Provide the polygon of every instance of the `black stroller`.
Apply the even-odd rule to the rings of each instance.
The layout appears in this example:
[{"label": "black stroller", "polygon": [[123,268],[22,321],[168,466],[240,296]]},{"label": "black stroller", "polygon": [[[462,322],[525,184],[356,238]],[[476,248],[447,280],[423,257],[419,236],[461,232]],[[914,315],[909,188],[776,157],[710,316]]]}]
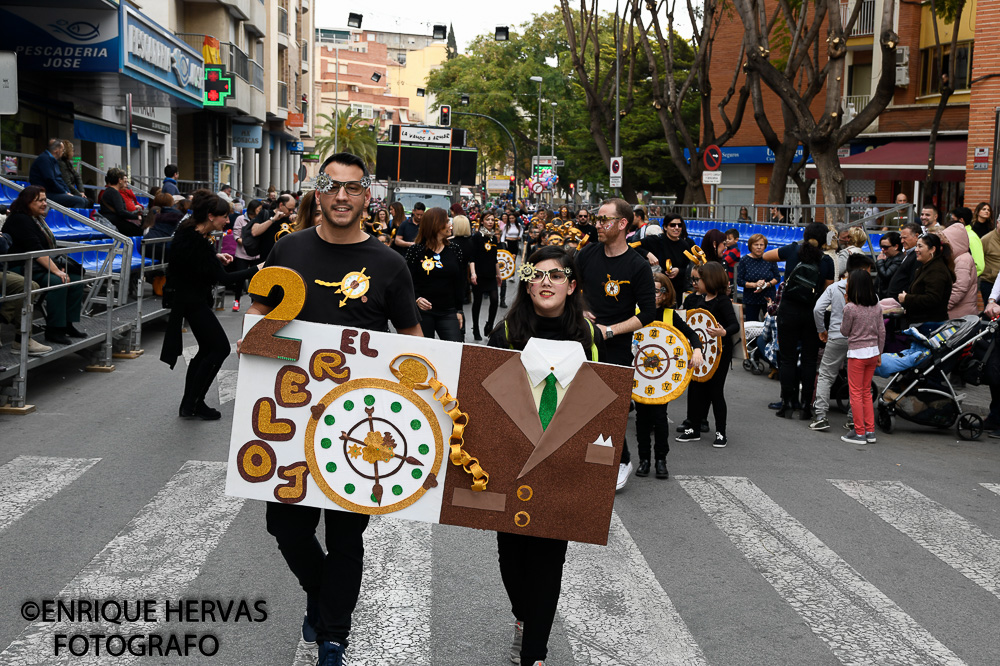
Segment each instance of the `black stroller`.
[{"label": "black stroller", "polygon": [[993,342],[998,324],[994,321],[982,321],[978,316],[971,315],[946,322],[928,333],[921,341],[930,352],[914,366],[894,374],[879,395],[875,408],[876,423],[883,432],[892,433],[896,417],[921,425],[942,428],[956,427],[958,437],[965,440],[977,440],[984,432],[984,420],[979,414],[963,411],[962,402],[966,395],[957,395],[949,377],[958,370],[966,382],[975,385],[980,383],[987,359],[993,350]]}]

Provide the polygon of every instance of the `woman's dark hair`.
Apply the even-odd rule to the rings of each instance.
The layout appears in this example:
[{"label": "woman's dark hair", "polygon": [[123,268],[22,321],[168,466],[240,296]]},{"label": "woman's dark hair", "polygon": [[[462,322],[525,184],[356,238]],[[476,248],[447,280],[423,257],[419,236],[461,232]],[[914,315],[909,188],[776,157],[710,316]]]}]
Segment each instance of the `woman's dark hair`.
[{"label": "woman's dark hair", "polygon": [[390,206],[392,213],[392,218],[393,226],[397,228],[401,224],[406,220],[405,208],[401,202],[395,201]]},{"label": "woman's dark hair", "polygon": [[710,261],[703,265],[697,266],[702,285],[705,291],[714,295],[725,294],[729,283],[727,273],[721,264],[714,261]]},{"label": "woman's dark hair", "polygon": [[293,225],[294,231],[298,231],[313,227],[315,218],[315,208],[318,203],[316,195],[316,190],[310,190],[300,199],[296,217]]},{"label": "woman's dark hair", "polygon": [[[449,219],[447,211],[439,207],[432,207],[424,213],[419,225],[418,233],[414,242],[418,244],[426,245],[430,242],[437,243],[438,234],[446,227]],[[443,242],[447,246],[449,243],[449,239],[445,238]]]},{"label": "woman's dark hair", "polygon": [[877,305],[879,300],[875,290],[874,282],[872,278],[869,270],[861,269],[857,269],[852,271],[848,274],[846,292],[846,300],[857,305],[868,307]]},{"label": "woman's dark hair", "polygon": [[29,185],[22,190],[9,208],[9,215],[21,214],[32,215],[28,207],[37,200],[41,194],[47,192],[43,186]]},{"label": "woman's dark hair", "polygon": [[107,171],[105,178],[106,185],[114,185],[120,182],[126,175],[125,171],[119,168],[112,168]]},{"label": "woman's dark hair", "polygon": [[172,207],[174,202],[172,195],[161,192],[155,196],[151,203],[151,207],[165,208]]},{"label": "woman's dark hair", "polygon": [[[562,267],[571,269],[570,280],[577,280],[577,288],[567,296],[565,307],[559,318],[559,328],[566,334],[564,339],[578,341],[584,348],[587,358],[590,359],[590,351],[593,344],[593,338],[590,325],[584,316],[585,308],[576,265],[574,258],[559,246],[543,246],[536,250],[528,257],[527,261],[536,265],[547,260],[556,260]],[[537,331],[539,315],[534,311],[534,305],[528,292],[529,282],[519,281],[515,299],[504,320],[498,325],[503,327],[505,320],[508,331],[508,340],[514,349],[522,349]]]},{"label": "woman's dark hair", "polygon": [[983,208],[987,208],[991,211],[987,221],[991,229],[995,226],[995,222],[992,205],[987,202],[980,202],[974,210],[972,219],[973,223],[978,223],[980,213]]},{"label": "woman's dark hair", "polygon": [[513,213],[508,213],[508,225],[513,223],[520,233],[521,229],[522,231],[522,226],[520,218],[517,214]]},{"label": "woman's dark hair", "polygon": [[800,262],[815,264],[819,264],[823,257],[823,252],[822,248],[826,242],[828,230],[827,226],[821,223],[814,222],[807,225],[804,231],[803,240],[799,248],[798,257]]},{"label": "woman's dark hair", "polygon": [[657,288],[663,287],[666,291],[665,296],[667,305],[671,307],[676,301],[676,292],[670,279],[664,273],[657,273],[653,275],[654,281],[654,286]]},{"label": "woman's dark hair", "polygon": [[726,241],[726,237],[724,233],[717,229],[710,229],[705,232],[700,248],[704,251],[709,262],[721,262],[722,260],[717,251],[718,244]]},{"label": "woman's dark hair", "polygon": [[939,258],[944,261],[951,275],[953,283],[956,279],[953,251],[950,245],[942,242],[941,237],[934,233],[926,233],[921,236],[919,240],[924,242],[927,247],[935,250],[932,261]]},{"label": "woman's dark hair", "polygon": [[258,215],[263,204],[262,200],[256,199],[249,201],[245,210],[245,216],[249,222]]},{"label": "woman's dark hair", "polygon": [[891,247],[901,248],[902,243],[900,234],[896,231],[890,231],[883,235],[881,240],[885,240],[889,242]]},{"label": "woman's dark hair", "polygon": [[214,193],[206,189],[201,189],[193,193],[190,208],[192,214],[180,224],[178,228],[184,228],[196,226],[207,221],[210,215],[221,216],[230,214],[230,204]]},{"label": "woman's dark hair", "polygon": [[679,222],[681,225],[681,233],[680,238],[684,239],[688,238],[688,233],[684,219],[679,214],[671,213],[664,216],[662,225],[665,231],[671,222]]}]

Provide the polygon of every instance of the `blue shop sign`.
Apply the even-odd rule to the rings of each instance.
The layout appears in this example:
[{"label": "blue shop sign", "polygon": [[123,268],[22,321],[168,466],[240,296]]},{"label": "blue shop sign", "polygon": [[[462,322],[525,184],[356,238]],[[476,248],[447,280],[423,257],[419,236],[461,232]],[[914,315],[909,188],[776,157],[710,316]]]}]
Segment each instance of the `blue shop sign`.
[{"label": "blue shop sign", "polygon": [[123,6],[121,10],[122,22],[122,34],[126,47],[123,51],[123,71],[127,75],[183,98],[197,106],[202,106],[204,77],[202,56],[190,46],[178,39],[154,22],[128,6]]},{"label": "blue shop sign", "polygon": [[287,141],[286,144],[287,150],[291,153],[304,153],[304,143],[301,141]]},{"label": "blue shop sign", "polygon": [[0,22],[3,26],[4,48],[14,50],[18,55],[18,68],[27,71],[74,72],[114,72],[119,70],[121,55],[118,11],[64,8],[55,9],[17,6],[0,8]]}]

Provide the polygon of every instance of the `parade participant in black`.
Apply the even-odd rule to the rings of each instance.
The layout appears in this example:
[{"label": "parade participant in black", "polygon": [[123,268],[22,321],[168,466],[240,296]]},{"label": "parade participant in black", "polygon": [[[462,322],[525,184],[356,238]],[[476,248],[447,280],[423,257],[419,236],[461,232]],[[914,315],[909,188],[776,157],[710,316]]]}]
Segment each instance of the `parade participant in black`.
[{"label": "parade participant in black", "polygon": [[659,264],[663,272],[672,282],[679,305],[685,291],[688,277],[688,268],[691,261],[685,252],[690,253],[696,245],[688,236],[684,220],[676,214],[669,214],[664,217],[663,234],[647,236],[638,249],[645,253],[650,264],[654,265]]},{"label": "parade participant in black", "polygon": [[[602,204],[598,213],[598,242],[585,247],[578,253],[577,260],[583,292],[591,313],[606,342],[606,353],[601,361],[628,366],[634,364],[631,345],[632,333],[653,321],[655,314],[655,303],[652,273],[647,262],[626,243],[626,230],[633,220],[632,206],[622,199],[612,198]],[[623,488],[633,470],[626,440],[624,444],[617,485],[619,489]]]},{"label": "parade participant in black", "polygon": [[[516,261],[520,248],[520,242],[524,232],[522,224],[518,215],[510,211],[501,218],[499,232],[501,239],[505,244],[505,249],[510,252]],[[506,300],[506,292],[507,288],[506,281],[502,281],[500,288],[500,307],[504,308],[508,307]]]},{"label": "parade participant in black", "polygon": [[406,219],[397,226],[395,236],[393,242],[393,247],[405,257],[408,251],[415,243],[418,235],[421,222],[426,210],[426,206],[421,202],[414,203],[410,219]]},{"label": "parade participant in black", "polygon": [[[785,281],[777,313],[779,352],[779,376],[783,401],[776,414],[781,417],[791,416],[794,410],[802,408],[801,419],[806,420],[811,418],[819,345],[812,313],[812,309],[822,293],[834,280],[835,268],[833,259],[822,250],[827,237],[827,227],[821,223],[810,223],[804,230],[804,240],[800,243],[792,243],[763,254],[766,261],[785,261]],[[798,396],[801,382],[801,402]]]},{"label": "parade participant in black", "polygon": [[[530,277],[520,279],[512,307],[504,320],[489,337],[489,346],[504,349],[524,350],[531,338],[578,341],[584,353],[575,359],[576,363],[595,360],[603,353],[603,342],[595,327],[584,317],[584,306],[577,280],[577,269],[572,258],[559,247],[541,247],[526,259],[533,268]],[[514,637],[510,654],[511,662],[535,666],[543,663],[560,593],[563,567],[568,543],[563,540],[497,532],[497,540],[500,571],[515,619]],[[546,384],[539,396],[539,412],[547,390],[551,387],[554,413],[559,393],[558,379],[553,373],[539,379],[537,385]],[[543,430],[549,425],[543,420]]]},{"label": "parade participant in black", "polygon": [[488,210],[483,216],[481,228],[472,236],[472,260],[470,264],[470,279],[473,285],[473,295],[472,314],[474,339],[480,342],[479,316],[484,295],[490,300],[487,320],[484,330],[488,336],[492,331],[498,308],[498,285],[502,285],[497,260],[497,252],[500,242],[497,236],[497,227],[495,214]]},{"label": "parade participant in black", "polygon": [[424,337],[434,337],[435,333],[443,340],[462,342],[463,297],[466,290],[466,262],[460,249],[449,241],[452,231],[452,224],[445,209],[436,207],[426,211],[422,218],[419,231],[414,243],[406,253],[406,262],[413,281],[417,306],[421,312],[421,325]]},{"label": "parade participant in black", "polygon": [[[269,256],[265,265],[290,267],[303,277],[307,290],[305,304],[297,319],[387,332],[390,320],[398,334],[422,336],[411,280],[403,258],[360,229],[362,212],[370,199],[369,175],[362,158],[344,152],[329,156],[321,168],[316,186],[323,214],[323,223],[312,229],[286,236]],[[360,593],[364,556],[363,533],[369,522],[369,515],[270,502],[266,506],[267,531],[276,538],[281,553],[307,595],[307,612],[303,622],[303,640],[319,642],[319,666],[342,666],[351,626],[351,617]],[[365,299],[348,299],[341,308],[343,297],[336,289],[318,284],[340,281],[346,273],[363,271],[371,278]],[[248,314],[267,314],[280,300],[274,292],[266,298],[257,297]],[[326,554],[315,536],[321,514],[325,519]]]},{"label": "parade participant in black", "polygon": [[[668,403],[658,404],[645,404],[635,401],[637,447],[640,461],[635,476],[646,477],[650,473],[650,436],[654,436],[655,476],[659,479],[665,479],[669,477],[666,460],[669,450],[669,422],[667,414]],[[661,273],[653,275],[655,287],[656,321],[661,321],[676,328],[688,341],[692,348],[691,367],[696,371],[703,363],[702,345],[697,333],[688,326],[682,317],[674,315],[672,307],[676,299],[670,279]]]},{"label": "parade participant in black", "polygon": [[219,420],[222,413],[204,403],[207,392],[231,350],[229,338],[213,311],[213,286],[218,283],[230,285],[246,279],[252,275],[252,269],[227,273],[223,267],[233,262],[233,256],[223,253],[216,253],[211,234],[222,230],[228,222],[230,203],[208,190],[199,190],[193,195],[191,215],[179,224],[169,248],[165,299],[171,310],[160,358],[173,368],[182,351],[182,323],[186,320],[198,343],[198,351],[188,364],[184,393],[179,409],[179,417]]},{"label": "parade participant in black", "polygon": [[589,211],[582,207],[577,213],[575,227],[581,231],[581,240],[585,240],[588,242],[597,242],[598,233],[597,229],[591,222],[591,217]]},{"label": "parade participant in black", "polygon": [[733,352],[732,336],[739,334],[740,326],[731,301],[726,293],[729,283],[725,269],[718,262],[709,262],[692,268],[691,277],[695,292],[684,301],[684,310],[703,309],[711,313],[720,326],[706,329],[709,334],[720,338],[721,346],[719,365],[710,379],[705,382],[691,382],[688,391],[688,413],[687,422],[693,424],[675,439],[679,442],[700,441],[700,424],[707,419],[708,409],[712,408],[716,426],[713,448],[723,448],[727,446],[727,406],[724,390]]},{"label": "parade participant in black", "polygon": [[282,230],[282,224],[294,225],[294,212],[296,208],[296,200],[289,194],[282,194],[275,200],[271,210],[263,209],[253,221],[250,231],[251,235],[258,240],[254,249],[257,255],[263,258],[267,258],[276,243]]}]

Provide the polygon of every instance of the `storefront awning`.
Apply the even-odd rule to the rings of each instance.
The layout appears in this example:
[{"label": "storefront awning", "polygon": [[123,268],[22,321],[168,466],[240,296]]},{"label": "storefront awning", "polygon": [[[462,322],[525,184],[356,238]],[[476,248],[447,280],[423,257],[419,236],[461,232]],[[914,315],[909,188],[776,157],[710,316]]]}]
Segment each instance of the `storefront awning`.
[{"label": "storefront awning", "polygon": [[[96,120],[90,121],[76,117],[74,121],[74,139],[124,147],[125,143],[126,132],[124,127]],[[140,148],[138,135],[133,133],[131,139],[131,148]]]},{"label": "storefront awning", "polygon": [[[868,151],[841,158],[840,164],[846,178],[860,180],[886,180],[921,181],[925,179],[929,154],[929,141],[893,141]],[[938,139],[936,144],[934,180],[957,182],[965,180],[967,152],[967,139]],[[806,168],[807,176],[813,178],[817,176],[815,164],[809,164]]]}]

